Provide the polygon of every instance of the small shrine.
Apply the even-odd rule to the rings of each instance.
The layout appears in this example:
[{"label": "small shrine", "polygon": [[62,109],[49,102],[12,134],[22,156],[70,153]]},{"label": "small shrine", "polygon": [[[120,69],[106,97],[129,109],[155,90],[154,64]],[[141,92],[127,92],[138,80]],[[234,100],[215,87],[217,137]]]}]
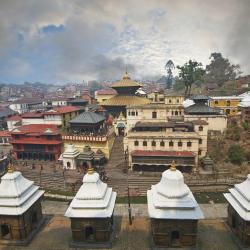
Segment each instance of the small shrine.
[{"label": "small shrine", "polygon": [[76,159],[79,155],[80,153],[75,147],[75,145],[71,144],[69,144],[64,152],[61,157],[61,159],[63,163],[63,168],[66,169],[72,169],[70,170],[76,169]]},{"label": "small shrine", "polygon": [[91,148],[90,146],[86,145],[83,149],[82,153],[81,151],[77,159],[77,165],[84,168],[87,168],[87,166],[92,165],[94,158],[95,153],[94,152]]},{"label": "small shrine", "polygon": [[229,226],[234,234],[239,240],[243,245],[249,247],[250,245],[250,204],[250,174],[248,174],[247,179],[243,182],[239,184],[234,185],[234,187],[230,189],[229,188],[229,193],[225,193],[224,195],[226,199],[228,202],[228,213],[227,222]]},{"label": "small shrine", "polygon": [[203,218],[203,214],[191,191],[185,183],[183,175],[180,171],[176,169],[175,163],[173,162],[170,168],[162,173],[161,181],[157,185],[152,185],[151,190],[147,191],[148,210],[149,216],[151,220],[152,244],[155,247],[187,247],[196,245],[197,233],[197,226],[198,220]]},{"label": "small shrine", "polygon": [[213,174],[214,172],[214,161],[207,155],[206,157],[202,159],[202,168],[200,172],[200,173],[205,174]]},{"label": "small shrine", "polygon": [[44,221],[43,215],[42,214],[41,199],[45,191],[39,190],[39,186],[34,185],[34,182],[27,179],[23,177],[21,173],[13,170],[13,168],[9,165],[8,172],[1,178],[0,189],[0,244],[15,245],[25,245],[29,243],[33,237],[38,231],[42,225]]},{"label": "small shrine", "polygon": [[125,134],[126,126],[127,122],[125,117],[121,111],[119,115],[114,121],[114,126],[116,135],[120,136],[124,136]]},{"label": "small shrine", "polygon": [[110,248],[112,244],[113,219],[113,215],[116,198],[116,193],[104,183],[100,179],[99,174],[95,172],[93,168],[89,166],[87,174],[83,178],[83,183],[67,210],[65,216],[71,218],[72,241],[71,246],[74,247],[97,248]]}]

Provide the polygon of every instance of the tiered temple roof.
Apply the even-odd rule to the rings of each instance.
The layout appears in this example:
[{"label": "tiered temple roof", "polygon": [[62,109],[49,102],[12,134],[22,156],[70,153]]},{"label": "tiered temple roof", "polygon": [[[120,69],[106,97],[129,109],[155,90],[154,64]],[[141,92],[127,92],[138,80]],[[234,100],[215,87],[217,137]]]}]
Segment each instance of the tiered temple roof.
[{"label": "tiered temple roof", "polygon": [[197,220],[203,218],[203,214],[200,208],[188,186],[184,183],[184,179],[183,175],[180,171],[175,168],[175,164],[173,162],[171,168],[163,172],[161,180],[158,184],[152,186],[150,191],[149,189],[147,193],[148,205],[148,210],[150,218],[161,219],[184,219]]},{"label": "tiered temple roof", "polygon": [[20,215],[27,211],[44,193],[45,191],[39,190],[39,186],[34,185],[34,182],[24,178],[20,172],[9,169],[7,173],[1,178],[0,189],[0,215]]},{"label": "tiered temple roof", "polygon": [[243,182],[239,184],[234,185],[234,188],[229,189],[229,193],[225,193],[224,195],[227,200],[232,207],[234,208],[241,218],[245,220],[246,221],[250,221],[250,174],[248,174],[247,179]]},{"label": "tiered temple roof", "polygon": [[106,183],[103,183],[100,179],[99,174],[95,172],[92,168],[89,168],[87,174],[83,178],[83,183],[70,205],[65,214],[66,217],[75,218],[104,218],[111,217],[113,213],[116,197],[117,193],[112,191],[112,188],[108,187]]}]

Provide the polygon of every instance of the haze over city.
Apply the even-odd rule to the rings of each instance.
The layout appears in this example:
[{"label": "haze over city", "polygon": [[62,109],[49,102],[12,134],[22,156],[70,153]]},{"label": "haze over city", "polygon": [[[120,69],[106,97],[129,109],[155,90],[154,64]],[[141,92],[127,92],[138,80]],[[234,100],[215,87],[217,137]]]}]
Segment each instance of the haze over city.
[{"label": "haze over city", "polygon": [[250,1],[244,0],[200,1],[196,0],[188,1],[116,1],[112,0],[102,1],[52,1],[48,0],[38,1],[29,0],[25,1],[12,0],[8,1],[0,0],[0,82],[7,83],[23,83],[24,81],[54,83],[79,82],[90,80],[110,80],[119,79],[126,68],[135,79],[148,79],[165,74],[164,66],[169,58],[177,65],[183,64],[190,59],[198,60],[205,66],[209,61],[209,57],[212,52],[220,52],[234,63],[239,63],[244,74],[250,74],[249,51],[250,37],[249,33],[250,23],[248,16],[250,12]]}]

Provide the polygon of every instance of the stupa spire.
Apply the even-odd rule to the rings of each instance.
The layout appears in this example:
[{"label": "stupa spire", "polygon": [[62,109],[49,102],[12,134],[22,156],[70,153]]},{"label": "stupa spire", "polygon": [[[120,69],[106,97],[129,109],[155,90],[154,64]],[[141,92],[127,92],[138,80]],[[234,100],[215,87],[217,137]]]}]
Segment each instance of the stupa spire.
[{"label": "stupa spire", "polygon": [[170,169],[172,171],[176,171],[176,165],[174,159],[171,164]]}]

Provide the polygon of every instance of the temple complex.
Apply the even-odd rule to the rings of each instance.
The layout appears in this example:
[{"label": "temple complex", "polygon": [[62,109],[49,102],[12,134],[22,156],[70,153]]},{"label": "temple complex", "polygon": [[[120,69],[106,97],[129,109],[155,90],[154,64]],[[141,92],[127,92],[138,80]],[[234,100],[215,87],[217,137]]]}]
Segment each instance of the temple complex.
[{"label": "temple complex", "polygon": [[93,134],[97,135],[99,134],[103,134],[106,132],[105,121],[105,117],[99,114],[89,111],[85,111],[73,119],[69,121],[70,126],[70,130],[73,134],[82,135],[89,135]]},{"label": "temple complex", "polygon": [[154,119],[150,122],[143,122],[145,121],[138,122],[129,130],[127,135],[124,139],[124,149],[128,149],[128,165],[135,171],[146,171],[161,172],[171,165],[171,162],[174,160],[181,171],[188,172],[195,170],[198,164],[198,159],[206,156],[207,150],[207,132],[208,126],[207,122],[201,120],[191,121],[193,122],[160,121]]},{"label": "temple complex", "polygon": [[118,117],[121,112],[122,112],[125,117],[126,115],[126,107],[130,105],[142,105],[146,104],[150,102],[150,100],[146,98],[137,96],[135,94],[136,90],[140,88],[141,86],[140,84],[135,81],[131,80],[131,79],[127,72],[126,72],[122,79],[122,80],[113,83],[111,87],[115,90],[116,90],[117,94],[110,98],[100,103],[100,105],[104,107],[107,111],[115,117]]},{"label": "temple complex", "polygon": [[0,234],[1,232],[0,244],[21,245],[25,245],[29,243],[32,238],[40,228],[44,221],[42,214],[41,199],[45,191],[39,190],[39,186],[35,186],[33,181],[30,181],[23,177],[21,173],[17,171],[14,171],[12,167],[10,166],[7,173],[1,178],[0,189]]},{"label": "temple complex", "polygon": [[147,192],[148,211],[151,222],[152,243],[153,247],[187,247],[196,245],[197,235],[197,224],[199,219],[203,219],[203,214],[191,191],[184,182],[184,178],[182,173],[176,169],[174,161],[169,169],[163,172],[161,180],[158,184],[152,186]]},{"label": "temple complex", "polygon": [[250,186],[250,174],[249,174],[244,182],[234,185],[234,187],[230,189],[229,188],[229,193],[225,193],[224,195],[226,199],[228,202],[228,215],[227,222],[232,231],[237,237],[243,245],[250,246],[250,192],[249,194]]},{"label": "temple complex", "polygon": [[71,246],[76,247],[97,248],[107,248],[111,247],[112,243],[113,219],[114,208],[116,199],[116,193],[104,183],[100,179],[99,174],[95,172],[93,168],[89,167],[87,174],[83,178],[83,183],[70,205],[65,214],[65,216],[71,219],[72,241]]},{"label": "temple complex", "polygon": [[207,122],[208,124],[208,130],[212,132],[219,133],[220,133],[224,132],[227,127],[227,116],[223,114],[221,110],[218,108],[210,107],[208,104],[210,98],[206,96],[202,95],[197,95],[192,98],[192,99],[194,103],[193,105],[188,105],[184,112],[185,112],[184,119],[185,121],[202,120]]}]

